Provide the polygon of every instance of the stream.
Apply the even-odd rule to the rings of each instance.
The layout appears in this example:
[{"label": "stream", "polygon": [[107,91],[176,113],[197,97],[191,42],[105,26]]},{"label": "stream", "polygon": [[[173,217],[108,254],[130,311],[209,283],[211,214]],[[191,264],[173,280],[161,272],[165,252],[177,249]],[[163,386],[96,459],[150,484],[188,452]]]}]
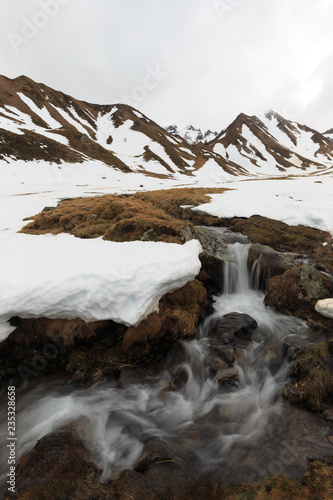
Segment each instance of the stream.
[{"label": "stream", "polygon": [[[292,361],[283,355],[283,339],[289,335],[306,336],[306,327],[303,321],[277,313],[263,305],[264,294],[256,289],[257,277],[247,266],[249,244],[237,242],[229,244],[230,260],[225,267],[223,292],[215,298],[213,315],[206,319],[199,329],[196,340],[182,342],[183,354],[180,360],[179,353],[170,353],[158,375],[144,377],[125,369],[117,381],[96,383],[92,388],[84,389],[62,381],[50,381],[26,390],[17,398],[17,460],[34,447],[36,440],[74,420],[79,427],[96,464],[103,470],[102,481],[116,478],[121,470],[132,467],[142,452],[146,443],[154,437],[167,446],[173,459],[181,463],[189,474],[208,477],[225,485],[242,482],[251,482],[273,474],[282,474],[297,479],[301,478],[307,467],[306,457],[333,454],[333,448],[326,438],[333,433],[332,426],[321,417],[291,405],[282,399],[282,390],[293,369]],[[257,321],[259,327],[250,343],[236,346],[238,354],[233,368],[237,369],[239,381],[234,385],[220,386],[212,369],[212,340],[209,334],[213,321],[230,312],[246,313]],[[8,470],[7,459],[8,453],[4,446],[1,450],[0,480],[3,485]],[[175,390],[168,390],[179,368],[187,373],[185,382]],[[1,443],[5,443],[7,435],[6,406],[1,412]]]}]

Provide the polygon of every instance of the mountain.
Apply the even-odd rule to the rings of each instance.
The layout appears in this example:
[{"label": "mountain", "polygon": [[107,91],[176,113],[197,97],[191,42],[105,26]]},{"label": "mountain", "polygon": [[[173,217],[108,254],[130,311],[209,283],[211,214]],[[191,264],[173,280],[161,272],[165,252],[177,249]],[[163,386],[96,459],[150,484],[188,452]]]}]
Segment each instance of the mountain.
[{"label": "mountain", "polygon": [[263,173],[268,174],[285,173],[294,174],[302,171],[322,173],[332,171],[333,161],[333,144],[327,137],[313,129],[285,119],[277,113],[271,110],[261,117],[249,116],[242,113],[224,130],[212,141],[208,145],[211,150],[243,167],[250,172],[258,174]]},{"label": "mountain", "polygon": [[215,138],[218,134],[217,132],[213,132],[209,130],[204,133],[199,129],[195,128],[191,125],[189,125],[183,129],[179,130],[179,128],[175,125],[171,125],[164,128],[167,132],[173,135],[176,135],[183,138],[188,142],[193,145],[199,142],[206,144]]},{"label": "mountain", "polygon": [[[201,146],[192,145],[180,137],[175,137],[140,112],[129,106],[120,104],[110,105],[102,105],[92,104],[79,100],[22,76],[13,80],[0,76],[0,159],[7,161],[16,160],[43,160],[56,163],[65,162],[82,162],[97,160],[124,172],[141,172],[157,176],[171,175],[177,172],[188,175],[205,164],[210,156],[202,151]],[[221,166],[228,168],[228,161],[220,159]]]},{"label": "mountain", "polygon": [[310,173],[317,174],[333,172],[333,143],[330,138],[304,125],[289,121],[272,110],[260,117],[241,114],[225,129],[219,134],[209,131],[203,133],[191,126],[179,131],[175,124],[165,129],[133,107],[124,104],[102,105],[81,101],[23,76],[13,79],[0,76],[0,163],[10,163],[17,160],[32,161],[43,160],[52,164],[68,163],[87,164],[91,169],[96,162],[126,173],[137,172],[160,178],[185,176],[219,181],[237,176],[265,176]]}]

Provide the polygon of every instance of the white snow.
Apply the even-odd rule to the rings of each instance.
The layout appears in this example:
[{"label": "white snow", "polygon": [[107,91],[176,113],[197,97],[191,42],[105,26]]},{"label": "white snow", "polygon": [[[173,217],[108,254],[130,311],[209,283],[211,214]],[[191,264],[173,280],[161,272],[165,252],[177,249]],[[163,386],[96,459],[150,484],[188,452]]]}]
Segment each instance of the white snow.
[{"label": "white snow", "polygon": [[73,319],[79,317],[87,321],[100,320],[111,320],[128,325],[136,324],[150,313],[158,309],[158,301],[165,294],[184,285],[198,274],[201,265],[198,257],[201,247],[197,240],[193,240],[183,245],[149,242],[114,243],[100,239],[90,240],[83,240],[67,234],[36,236],[17,234],[2,242],[0,250],[0,325],[3,324],[1,341],[8,332],[6,323],[11,316],[17,315],[23,318],[45,317]]},{"label": "white snow", "polygon": [[318,300],[315,306],[316,311],[320,313],[322,315],[331,318],[333,318],[333,298],[330,298],[326,299]]},{"label": "white snow", "polygon": [[[22,112],[17,109],[10,106],[6,106],[6,110],[0,107],[0,112],[5,114],[12,119],[8,119],[0,115],[0,127],[17,134],[22,135],[24,130],[30,130],[62,144],[68,145],[68,141],[65,137],[58,133],[54,133],[34,124],[32,120],[30,115]],[[14,113],[14,121],[13,117],[10,113]]]},{"label": "white snow", "polygon": [[[50,104],[67,122],[75,127],[79,132],[83,134],[90,135],[88,130],[82,125],[81,120],[78,121],[71,116],[70,113],[61,108],[58,107],[52,104]],[[71,109],[72,113],[73,109]]]},{"label": "white snow", "polygon": [[215,184],[220,183],[231,178],[232,176],[223,170],[223,168],[216,163],[213,159],[209,159],[201,168],[193,173],[193,174],[198,181],[200,181],[200,185],[205,186],[211,186]]},{"label": "white snow", "polygon": [[40,108],[29,98],[22,93],[18,92],[17,94],[25,104],[47,124],[51,129],[55,129],[61,127],[61,124],[54,119],[50,114],[46,107]]},{"label": "white snow", "polygon": [[333,234],[333,177],[324,176],[321,183],[316,183],[314,177],[303,177],[287,180],[266,180],[262,179],[245,181],[235,181],[226,186],[234,189],[220,194],[213,194],[211,202],[192,209],[205,212],[220,217],[231,217],[236,216],[247,217],[256,214],[283,221],[291,225],[301,224],[329,231]]}]

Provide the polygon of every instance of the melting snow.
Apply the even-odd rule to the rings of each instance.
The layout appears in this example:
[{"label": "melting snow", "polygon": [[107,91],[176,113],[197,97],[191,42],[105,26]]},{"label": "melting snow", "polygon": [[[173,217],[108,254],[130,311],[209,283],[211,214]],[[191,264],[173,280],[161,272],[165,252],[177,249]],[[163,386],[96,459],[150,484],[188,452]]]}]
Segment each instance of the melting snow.
[{"label": "melting snow", "polygon": [[0,339],[4,339],[10,332],[7,321],[11,317],[17,315],[23,318],[45,317],[50,318],[67,318],[72,319],[79,317],[87,321],[100,320],[112,320],[129,325],[134,325],[150,313],[158,309],[158,301],[165,294],[184,285],[198,274],[201,265],[198,256],[201,249],[198,240],[193,240],[183,245],[149,242],[114,243],[100,239],[87,240],[79,239],[67,234],[34,236],[21,234],[3,240],[0,250]]}]

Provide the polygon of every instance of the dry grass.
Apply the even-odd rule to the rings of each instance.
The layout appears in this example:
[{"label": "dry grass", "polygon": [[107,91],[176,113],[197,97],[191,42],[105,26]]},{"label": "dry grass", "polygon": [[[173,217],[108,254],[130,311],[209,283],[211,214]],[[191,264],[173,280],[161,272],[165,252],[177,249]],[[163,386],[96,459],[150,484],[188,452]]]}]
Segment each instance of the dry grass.
[{"label": "dry grass", "polygon": [[41,234],[48,233],[57,234],[63,232],[69,233],[81,238],[94,238],[102,236],[105,240],[120,241],[145,240],[183,243],[181,232],[189,223],[182,218],[182,210],[179,205],[197,205],[209,201],[208,193],[221,193],[225,189],[186,188],[138,193],[131,195],[109,195],[86,198],[80,198],[63,201],[54,210],[44,211],[34,217],[32,222],[23,228],[21,232],[32,234]]},{"label": "dry grass", "polygon": [[330,365],[333,361],[328,350],[328,346],[327,342],[323,342],[317,345],[309,346],[296,355],[295,371],[299,379],[297,387],[300,392],[300,401],[309,408],[316,411],[320,411],[323,407],[323,403],[328,401],[333,393],[333,372]]}]

